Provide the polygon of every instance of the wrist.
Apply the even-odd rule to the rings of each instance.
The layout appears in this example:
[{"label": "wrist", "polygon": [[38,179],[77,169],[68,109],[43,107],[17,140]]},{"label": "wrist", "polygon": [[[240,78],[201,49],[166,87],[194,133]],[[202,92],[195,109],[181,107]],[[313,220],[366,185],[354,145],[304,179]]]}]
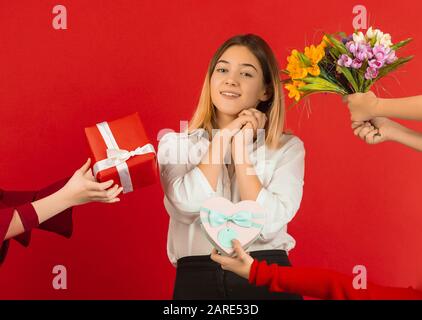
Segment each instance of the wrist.
[{"label": "wrist", "polygon": [[384,113],[385,101],[386,99],[381,98],[377,98],[376,102],[373,108],[371,109],[373,110],[372,115],[374,117],[383,117],[387,116]]},{"label": "wrist", "polygon": [[251,165],[250,156],[250,152],[252,151],[253,145],[248,144],[243,141],[238,141],[238,140],[234,138],[232,142],[232,149],[231,147],[234,164],[236,167],[240,167],[244,166],[247,167]]},{"label": "wrist", "polygon": [[226,127],[221,129],[217,131],[217,136],[221,137],[225,139],[229,139],[231,140],[234,136],[239,130],[240,129],[232,128],[229,126]]},{"label": "wrist", "polygon": [[405,138],[408,137],[411,130],[402,126],[398,124],[393,129],[392,127],[392,131],[389,136],[389,140],[403,144],[407,144],[404,142],[408,139]]},{"label": "wrist", "polygon": [[385,137],[386,140],[397,142],[401,142],[402,138],[402,137],[405,133],[406,128],[397,123],[393,123],[395,124],[393,125],[386,130]]},{"label": "wrist", "polygon": [[78,204],[75,199],[75,198],[71,193],[65,186],[56,192],[54,195],[60,203],[65,207],[65,209],[72,207]]}]

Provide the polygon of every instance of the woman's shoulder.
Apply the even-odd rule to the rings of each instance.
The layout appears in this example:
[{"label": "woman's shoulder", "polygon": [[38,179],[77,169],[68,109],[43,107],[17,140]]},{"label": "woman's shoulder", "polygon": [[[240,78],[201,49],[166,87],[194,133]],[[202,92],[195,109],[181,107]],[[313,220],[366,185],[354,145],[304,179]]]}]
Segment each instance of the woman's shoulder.
[{"label": "woman's shoulder", "polygon": [[172,131],[166,133],[159,138],[158,151],[157,155],[159,161],[166,159],[173,162],[176,158],[180,162],[182,158],[182,163],[189,163],[197,158],[207,150],[209,145],[209,141],[206,137],[205,129],[197,129],[189,133],[187,132],[176,132]]},{"label": "woman's shoulder", "polygon": [[265,159],[271,162],[278,163],[283,163],[289,159],[295,158],[298,156],[304,156],[305,152],[304,144],[300,138],[294,135],[290,134],[283,134],[280,138],[278,148],[266,148]]},{"label": "woman's shoulder", "polygon": [[159,138],[159,144],[171,142],[173,143],[176,142],[185,142],[187,141],[194,142],[201,139],[205,139],[206,133],[207,132],[203,129],[197,129],[191,132],[183,131],[185,132],[180,132],[170,131],[165,133],[160,137]]},{"label": "woman's shoulder", "polygon": [[288,154],[297,153],[301,153],[305,151],[304,144],[300,138],[292,134],[282,134],[279,139],[277,147],[269,148],[271,147],[266,146],[266,155],[273,159],[282,157]]},{"label": "woman's shoulder", "polygon": [[304,150],[304,144],[302,140],[299,137],[292,134],[282,134],[280,138],[280,146],[279,150],[285,150],[294,147],[294,149],[299,149]]}]

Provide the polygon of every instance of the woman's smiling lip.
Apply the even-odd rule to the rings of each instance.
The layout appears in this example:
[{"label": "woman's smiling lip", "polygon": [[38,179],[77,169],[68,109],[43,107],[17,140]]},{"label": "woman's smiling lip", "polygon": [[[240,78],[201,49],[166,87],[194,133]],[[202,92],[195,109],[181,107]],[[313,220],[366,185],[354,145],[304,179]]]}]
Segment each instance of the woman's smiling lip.
[{"label": "woman's smiling lip", "polygon": [[224,91],[220,91],[220,93],[223,97],[231,99],[235,99],[241,96],[241,94],[233,91],[223,90]]}]

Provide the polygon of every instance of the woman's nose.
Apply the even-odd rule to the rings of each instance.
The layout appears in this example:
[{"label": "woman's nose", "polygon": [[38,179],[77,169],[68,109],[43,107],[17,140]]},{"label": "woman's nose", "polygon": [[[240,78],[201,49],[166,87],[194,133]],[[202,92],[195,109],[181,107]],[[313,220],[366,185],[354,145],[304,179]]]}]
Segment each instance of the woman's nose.
[{"label": "woman's nose", "polygon": [[228,85],[233,86],[237,86],[238,84],[238,82],[234,79],[232,77],[228,77],[225,81],[225,84]]}]

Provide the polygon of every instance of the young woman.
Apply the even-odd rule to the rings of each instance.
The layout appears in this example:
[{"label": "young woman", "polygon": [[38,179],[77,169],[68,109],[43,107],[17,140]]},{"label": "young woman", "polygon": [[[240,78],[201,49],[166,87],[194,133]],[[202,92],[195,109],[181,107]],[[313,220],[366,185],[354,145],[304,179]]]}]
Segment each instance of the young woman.
[{"label": "young woman", "polygon": [[68,238],[72,235],[72,207],[86,203],[95,201],[107,203],[113,203],[119,201],[118,196],[123,189],[117,185],[112,186],[113,180],[101,183],[96,182],[90,169],[90,158],[88,161],[79,169],[74,174],[71,178],[56,183],[36,192],[21,192],[0,190],[0,263],[4,262],[7,252],[9,243],[9,239],[13,238],[25,246],[29,245],[30,237],[32,229],[38,227],[45,230],[55,232]]},{"label": "young woman", "polygon": [[221,196],[235,203],[244,200],[254,200],[266,209],[266,221],[259,238],[249,249],[252,256],[285,266],[291,266],[287,254],[295,245],[295,241],[287,232],[287,224],[292,220],[300,206],[303,187],[305,150],[302,141],[297,137],[283,133],[284,119],[284,98],[280,83],[279,68],[273,52],[263,38],[249,34],[231,37],[216,51],[210,62],[197,108],[186,132],[165,134],[160,141],[158,151],[161,182],[165,194],[164,205],[170,217],[167,248],[170,261],[177,267],[174,295],[174,299],[297,299],[301,296],[282,293],[270,293],[267,289],[250,286],[246,280],[230,272],[226,272],[210,259],[209,253],[212,247],[201,228],[199,213],[201,204],[210,197]]},{"label": "young woman", "polygon": [[418,291],[411,288],[400,288],[380,286],[372,283],[368,283],[366,289],[355,289],[353,286],[353,278],[340,273],[328,270],[315,268],[285,267],[273,264],[269,265],[266,261],[259,261],[253,258],[245,252],[238,241],[234,239],[233,244],[236,257],[224,257],[219,255],[215,249],[212,252],[211,259],[221,265],[222,269],[231,271],[248,280],[252,284],[258,286],[265,286],[274,292],[286,292],[299,294],[320,299],[343,300],[422,300],[422,291]]},{"label": "young woman", "polygon": [[422,134],[406,127],[388,118],[395,118],[411,120],[422,120],[422,96],[418,96],[394,99],[383,99],[379,98],[372,92],[366,93],[358,93],[346,96],[344,99],[348,104],[351,115],[352,123],[352,127],[354,130],[354,134],[369,144],[377,144],[386,141],[394,141],[402,144],[422,152]]}]

